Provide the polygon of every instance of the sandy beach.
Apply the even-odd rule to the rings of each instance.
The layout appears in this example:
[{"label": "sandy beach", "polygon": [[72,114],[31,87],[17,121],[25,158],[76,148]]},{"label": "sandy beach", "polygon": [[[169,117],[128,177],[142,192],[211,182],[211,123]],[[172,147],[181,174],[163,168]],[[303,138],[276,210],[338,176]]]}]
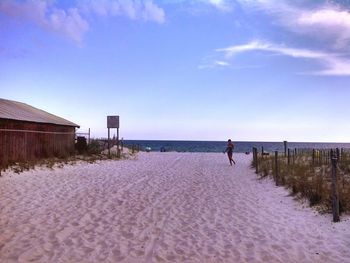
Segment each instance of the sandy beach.
[{"label": "sandy beach", "polygon": [[0,180],[0,262],[350,262],[350,218],[342,215],[340,223],[333,224],[331,215],[321,215],[291,197],[287,189],[276,187],[270,179],[259,180],[250,167],[251,155],[235,154],[236,165],[231,167],[223,153],[139,153],[136,159],[116,161],[101,161],[93,164],[81,163],[53,169],[39,168],[18,174],[9,171],[4,173]]}]

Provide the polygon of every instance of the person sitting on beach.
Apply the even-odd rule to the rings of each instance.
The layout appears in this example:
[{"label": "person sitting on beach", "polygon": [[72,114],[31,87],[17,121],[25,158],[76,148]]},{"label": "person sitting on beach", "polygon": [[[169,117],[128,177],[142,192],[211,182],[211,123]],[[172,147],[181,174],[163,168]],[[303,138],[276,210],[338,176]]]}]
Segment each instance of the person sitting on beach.
[{"label": "person sitting on beach", "polygon": [[233,153],[234,145],[231,140],[232,139],[229,139],[227,145],[227,147],[225,151],[225,153],[226,151],[231,167],[233,162],[235,165],[235,162],[232,157]]}]

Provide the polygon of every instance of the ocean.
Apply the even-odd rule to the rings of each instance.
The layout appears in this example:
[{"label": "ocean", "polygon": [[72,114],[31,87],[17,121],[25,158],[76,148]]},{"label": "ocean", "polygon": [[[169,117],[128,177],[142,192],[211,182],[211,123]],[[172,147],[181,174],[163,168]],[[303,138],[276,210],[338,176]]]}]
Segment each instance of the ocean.
[{"label": "ocean", "polygon": [[[165,151],[180,152],[222,152],[225,150],[227,142],[225,141],[194,141],[150,140],[124,140],[124,146],[140,145],[141,150],[145,150],[147,146],[153,151],[160,152],[162,147]],[[235,149],[234,147],[234,152],[239,152],[243,153],[252,151],[252,147],[257,147],[260,151],[263,146],[264,151],[270,152],[277,151],[281,152],[284,151],[284,145],[283,141],[279,142],[259,142],[247,141],[249,142],[241,141],[234,141]],[[350,143],[328,143],[306,142],[288,142],[287,147],[291,149],[313,149],[311,148],[318,149],[343,148],[350,148]]]}]

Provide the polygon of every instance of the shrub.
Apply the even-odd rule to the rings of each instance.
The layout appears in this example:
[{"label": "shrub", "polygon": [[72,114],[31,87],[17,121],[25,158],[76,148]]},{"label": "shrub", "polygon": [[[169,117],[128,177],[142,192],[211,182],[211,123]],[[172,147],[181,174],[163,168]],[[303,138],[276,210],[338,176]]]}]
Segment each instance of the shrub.
[{"label": "shrub", "polygon": [[86,138],[81,136],[78,136],[77,138],[77,142],[75,146],[77,151],[78,151],[79,154],[85,153],[87,150],[87,145]]},{"label": "shrub", "polygon": [[98,140],[91,140],[89,145],[87,147],[87,152],[90,154],[100,154],[102,150],[102,148]]}]

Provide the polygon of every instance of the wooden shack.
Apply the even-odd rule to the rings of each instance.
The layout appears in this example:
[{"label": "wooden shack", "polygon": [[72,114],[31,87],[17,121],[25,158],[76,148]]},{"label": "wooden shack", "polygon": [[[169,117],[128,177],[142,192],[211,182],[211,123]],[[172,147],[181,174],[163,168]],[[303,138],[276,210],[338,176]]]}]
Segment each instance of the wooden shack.
[{"label": "wooden shack", "polygon": [[58,157],[65,157],[74,153],[75,135],[75,129],[80,127],[74,123],[44,111],[23,103],[0,98],[0,167],[5,167],[9,164],[16,162],[20,162],[55,156]]}]

